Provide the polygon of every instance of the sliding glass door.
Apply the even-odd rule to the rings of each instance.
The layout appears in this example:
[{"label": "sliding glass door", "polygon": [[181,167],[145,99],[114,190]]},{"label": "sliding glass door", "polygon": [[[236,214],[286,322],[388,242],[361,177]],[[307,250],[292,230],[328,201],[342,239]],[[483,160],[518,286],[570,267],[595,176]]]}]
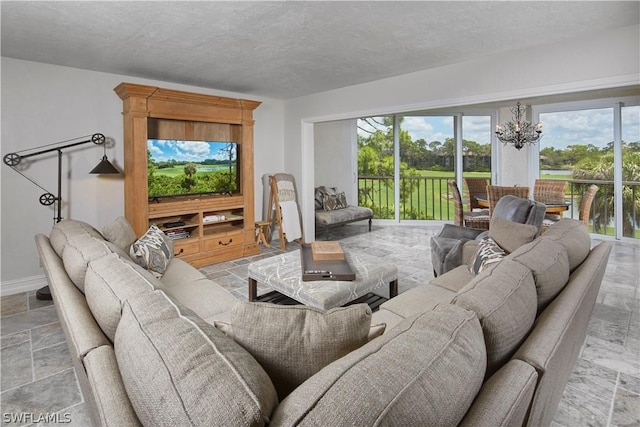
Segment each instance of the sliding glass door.
[{"label": "sliding glass door", "polygon": [[589,214],[589,228],[592,233],[621,237],[640,238],[640,108],[636,105],[625,106],[622,102],[601,101],[597,102],[540,107],[539,119],[544,125],[544,135],[539,144],[539,178],[569,180],[567,196],[573,204],[567,216],[578,218],[582,196],[590,185],[596,184],[599,188]]},{"label": "sliding glass door", "polygon": [[448,115],[400,115],[362,118],[357,120],[358,134],[358,172],[359,204],[373,208],[375,218],[400,221],[413,220],[449,220],[454,217],[453,203],[446,180],[463,176],[486,176],[488,181],[491,173],[491,116]]}]

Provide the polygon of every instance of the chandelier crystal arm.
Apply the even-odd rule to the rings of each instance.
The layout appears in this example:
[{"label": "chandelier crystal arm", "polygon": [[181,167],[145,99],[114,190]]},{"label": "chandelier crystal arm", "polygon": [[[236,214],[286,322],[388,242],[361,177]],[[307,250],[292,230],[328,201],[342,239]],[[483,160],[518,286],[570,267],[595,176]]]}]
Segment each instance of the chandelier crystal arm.
[{"label": "chandelier crystal arm", "polygon": [[513,144],[516,149],[520,150],[526,144],[532,145],[540,139],[542,132],[542,126],[540,122],[533,124],[523,119],[523,115],[526,111],[526,107],[522,107],[519,101],[516,106],[511,108],[511,111],[514,116],[514,120],[505,124],[496,126],[495,134],[498,139],[505,144]]}]

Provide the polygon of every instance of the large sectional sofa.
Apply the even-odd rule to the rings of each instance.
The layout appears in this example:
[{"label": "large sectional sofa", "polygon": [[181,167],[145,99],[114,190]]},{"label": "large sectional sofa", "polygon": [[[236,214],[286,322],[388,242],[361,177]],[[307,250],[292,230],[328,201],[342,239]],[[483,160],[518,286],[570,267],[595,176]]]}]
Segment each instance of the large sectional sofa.
[{"label": "large sectional sofa", "polygon": [[[49,236],[40,234],[34,237],[93,423],[106,426],[219,425],[323,425],[396,425],[411,426],[446,425],[484,426],[549,425],[584,338],[611,248],[606,242],[591,248],[591,238],[580,221],[563,220],[475,276],[464,265],[384,303],[375,314],[364,303],[323,312],[313,308],[242,302],[180,259],[171,257],[163,274],[153,274],[132,261],[129,249],[136,237],[121,218],[99,231],[84,222],[69,220],[56,224]],[[383,335],[371,331],[381,323],[387,324]]]}]

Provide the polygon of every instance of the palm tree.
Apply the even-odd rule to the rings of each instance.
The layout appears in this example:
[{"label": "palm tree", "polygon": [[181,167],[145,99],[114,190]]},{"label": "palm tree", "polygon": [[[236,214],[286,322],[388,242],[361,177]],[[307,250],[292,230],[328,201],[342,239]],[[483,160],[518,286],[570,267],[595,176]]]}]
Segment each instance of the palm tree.
[{"label": "palm tree", "polygon": [[[613,152],[607,149],[603,154],[587,156],[575,164],[573,175],[574,179],[595,182],[601,188],[596,196],[592,209],[594,220],[594,232],[604,234],[605,227],[612,221],[614,214],[614,193],[612,184],[602,184],[597,181],[613,181],[614,177]],[[640,225],[640,220],[635,213],[640,212],[640,191],[634,191],[634,186],[628,185],[623,185],[623,237],[635,237],[635,233]],[[640,151],[634,149],[626,144],[623,144],[623,181],[640,183]],[[581,184],[577,186],[579,191],[584,192],[589,184]]]}]

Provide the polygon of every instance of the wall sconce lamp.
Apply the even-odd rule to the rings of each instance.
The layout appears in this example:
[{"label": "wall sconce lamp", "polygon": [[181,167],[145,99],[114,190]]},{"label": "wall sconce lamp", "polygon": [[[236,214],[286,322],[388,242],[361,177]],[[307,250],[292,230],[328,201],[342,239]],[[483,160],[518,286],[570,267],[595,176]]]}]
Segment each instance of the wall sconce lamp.
[{"label": "wall sconce lamp", "polygon": [[[99,132],[92,135],[88,135],[68,140],[45,145],[5,155],[3,159],[4,163],[9,166],[25,178],[46,192],[39,197],[40,204],[44,206],[54,205],[54,219],[56,223],[62,220],[61,208],[62,210],[62,158],[63,150],[72,147],[88,143],[92,143],[98,145],[103,145],[104,150],[104,154],[99,164],[88,173],[94,174],[120,174],[120,172],[108,159],[106,153],[105,136]],[[57,178],[58,192],[56,197],[54,195],[21,172],[17,167],[21,162],[24,159],[52,152],[58,152],[58,173]],[[37,291],[37,299],[51,299],[51,295],[47,286]],[[52,147],[38,151],[30,152],[44,147]],[[31,152],[26,154],[20,153]]]},{"label": "wall sconce lamp", "polygon": [[517,102],[516,106],[510,109],[514,116],[512,121],[502,125],[497,125],[495,133],[498,139],[505,144],[513,144],[518,151],[527,143],[531,145],[540,139],[542,132],[542,124],[539,122],[534,124],[522,119],[526,111],[526,107],[521,106],[520,102]]}]

